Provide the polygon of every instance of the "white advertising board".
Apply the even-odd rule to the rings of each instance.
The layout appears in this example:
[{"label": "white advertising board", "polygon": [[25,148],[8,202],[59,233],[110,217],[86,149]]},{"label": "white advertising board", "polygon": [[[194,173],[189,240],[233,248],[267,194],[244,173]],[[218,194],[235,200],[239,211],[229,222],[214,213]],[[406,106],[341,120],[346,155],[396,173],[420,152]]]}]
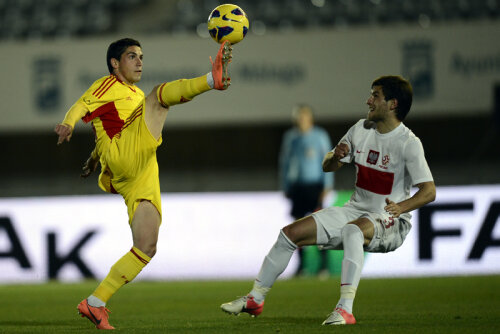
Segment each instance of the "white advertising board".
[{"label": "white advertising board", "polygon": [[500,186],[483,186],[441,187],[437,189],[436,201],[414,212],[412,216],[412,230],[401,247],[393,252],[385,254],[367,254],[363,273],[367,276],[406,276],[455,275],[482,274],[500,274]]},{"label": "white advertising board", "polygon": [[[51,278],[63,281],[77,281],[87,277],[103,278],[113,263],[131,248],[131,239],[125,207],[119,195],[0,199],[0,282],[42,282]],[[258,272],[263,259],[276,240],[280,228],[290,223],[288,201],[278,192],[256,193],[191,193],[163,195],[163,222],[160,233],[157,254],[137,279],[154,280],[207,279],[253,279]],[[367,254],[363,273],[363,277],[373,277],[487,274],[500,274],[500,186],[438,187],[436,202],[413,213],[413,228],[402,247],[388,254]],[[282,278],[290,277],[296,270],[298,262],[295,254]]]},{"label": "white advertising board", "polygon": [[[74,281],[84,278],[86,271],[96,278],[103,278],[113,264],[131,248],[132,242],[125,205],[119,195],[86,196],[15,199],[0,199],[0,282],[26,282],[42,281],[52,277],[65,281]],[[163,221],[160,231],[157,253],[145,270],[141,273],[139,279],[224,279],[253,277],[257,274],[263,259],[276,240],[280,228],[289,223],[287,203],[280,193],[218,193],[192,194],[164,194],[162,200]],[[297,261],[295,256],[283,277],[288,277],[296,269]]]}]

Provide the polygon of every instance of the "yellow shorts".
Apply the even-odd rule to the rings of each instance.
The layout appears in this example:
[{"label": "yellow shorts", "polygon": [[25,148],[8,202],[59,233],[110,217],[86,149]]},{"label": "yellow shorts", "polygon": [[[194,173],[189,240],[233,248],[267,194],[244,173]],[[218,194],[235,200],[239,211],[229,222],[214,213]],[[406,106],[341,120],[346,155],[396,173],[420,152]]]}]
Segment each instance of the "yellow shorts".
[{"label": "yellow shorts", "polygon": [[101,164],[102,170],[99,180],[99,186],[106,192],[121,194],[125,200],[127,207],[130,224],[138,205],[141,200],[147,200],[152,202],[162,216],[158,166],[156,156],[156,151],[162,140],[161,136],[158,141],[152,136],[144,120],[144,110],[145,104],[143,103],[142,107],[138,108],[126,121],[120,133],[114,136],[106,153],[101,156]]}]

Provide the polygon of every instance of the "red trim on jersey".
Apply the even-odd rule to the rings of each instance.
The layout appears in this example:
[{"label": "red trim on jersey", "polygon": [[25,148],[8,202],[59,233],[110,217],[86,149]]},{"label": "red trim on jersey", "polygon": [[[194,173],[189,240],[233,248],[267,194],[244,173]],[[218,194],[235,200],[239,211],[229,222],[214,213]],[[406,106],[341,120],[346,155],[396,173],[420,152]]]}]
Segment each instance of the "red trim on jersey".
[{"label": "red trim on jersey", "polygon": [[162,94],[163,89],[166,84],[167,83],[164,83],[160,86],[159,91],[159,95],[158,93],[160,101],[160,102],[163,107],[168,107],[168,105],[163,101]]},{"label": "red trim on jersey", "polygon": [[99,95],[109,84],[113,82],[115,78],[113,76],[109,76],[111,77],[106,78],[103,83],[99,86],[99,88],[94,91],[92,95],[99,97]]},{"label": "red trim on jersey", "polygon": [[103,105],[92,112],[93,113],[88,112],[82,119],[85,123],[87,123],[98,117],[100,117],[105,113],[109,111],[108,109],[112,108],[116,109],[115,105],[114,107],[114,102],[110,102],[108,103]]},{"label": "red trim on jersey", "polygon": [[83,117],[83,122],[87,123],[98,117],[99,117],[103,125],[104,130],[110,139],[114,137],[114,135],[121,132],[124,122],[120,117],[115,105],[114,102],[109,102],[96,109],[94,112],[90,113]]},{"label": "red trim on jersey", "polygon": [[358,168],[356,186],[374,193],[382,195],[390,195],[392,191],[392,187],[394,182],[394,173],[389,172],[381,171],[355,163]]},{"label": "red trim on jersey", "polygon": [[133,92],[136,93],[136,90],[129,85],[126,86]]},{"label": "red trim on jersey", "polygon": [[132,91],[135,93],[137,91],[128,84],[124,82],[117,77],[115,77],[117,81],[126,86]]},{"label": "red trim on jersey", "polygon": [[147,264],[150,262],[148,261],[147,260],[143,258],[132,249],[134,248],[131,248],[130,252],[138,258],[142,263]]},{"label": "red trim on jersey", "polygon": [[109,80],[113,78],[113,76],[108,76],[101,84],[92,94],[92,95],[96,96],[96,94],[104,85],[108,83]]},{"label": "red trim on jersey", "polygon": [[131,124],[139,117],[142,115],[142,110],[143,112],[142,104],[140,107],[136,109],[126,121],[122,129],[122,130],[126,128]]},{"label": "red trim on jersey", "polygon": [[96,97],[100,99],[117,81],[116,77],[112,77],[114,78],[106,85],[108,86],[104,86],[101,91],[97,93]]},{"label": "red trim on jersey", "polygon": [[130,115],[126,121],[126,124],[133,122],[133,119],[135,119],[137,115],[137,114],[142,113],[143,107],[142,103],[141,105],[138,106],[134,112]]}]

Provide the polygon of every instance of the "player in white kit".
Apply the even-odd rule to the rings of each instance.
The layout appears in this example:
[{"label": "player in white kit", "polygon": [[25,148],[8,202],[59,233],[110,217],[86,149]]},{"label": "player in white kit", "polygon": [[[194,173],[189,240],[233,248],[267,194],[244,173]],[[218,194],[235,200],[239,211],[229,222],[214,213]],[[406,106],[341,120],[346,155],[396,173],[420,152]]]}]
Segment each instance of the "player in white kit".
[{"label": "player in white kit", "polygon": [[[309,245],[319,245],[328,249],[344,249],[341,277],[340,298],[334,309],[322,325],[332,325],[355,324],[352,308],[364,261],[364,251],[373,252],[390,252],[400,247],[411,228],[409,212],[435,200],[435,187],[431,173],[425,158],[421,142],[402,122],[410,110],[412,99],[412,87],[408,81],[399,76],[384,76],[375,80],[372,84],[371,94],[367,101],[369,111],[366,120],[361,120],[352,126],[336,147],[323,158],[323,172],[337,171],[345,163],[355,163],[357,175],[354,193],[349,202],[342,207],[329,207],[296,221],[282,229],[275,244],[265,258],[260,271],[249,294],[234,301],[220,305],[223,311],[233,314],[245,312],[255,317],[262,312],[266,295],[280,274],[285,270],[295,249]],[[419,189],[411,197],[410,190],[413,185]]]}]

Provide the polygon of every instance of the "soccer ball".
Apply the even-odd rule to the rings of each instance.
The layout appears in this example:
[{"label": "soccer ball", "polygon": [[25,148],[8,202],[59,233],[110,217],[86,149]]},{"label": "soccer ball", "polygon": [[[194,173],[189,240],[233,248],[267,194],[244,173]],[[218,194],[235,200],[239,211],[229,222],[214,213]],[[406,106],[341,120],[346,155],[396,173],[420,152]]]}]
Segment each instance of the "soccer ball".
[{"label": "soccer ball", "polygon": [[211,36],[216,42],[221,43],[227,40],[233,44],[240,42],[244,38],[248,31],[249,23],[247,16],[241,8],[233,4],[222,4],[215,8],[211,13],[208,19],[208,29]]}]

